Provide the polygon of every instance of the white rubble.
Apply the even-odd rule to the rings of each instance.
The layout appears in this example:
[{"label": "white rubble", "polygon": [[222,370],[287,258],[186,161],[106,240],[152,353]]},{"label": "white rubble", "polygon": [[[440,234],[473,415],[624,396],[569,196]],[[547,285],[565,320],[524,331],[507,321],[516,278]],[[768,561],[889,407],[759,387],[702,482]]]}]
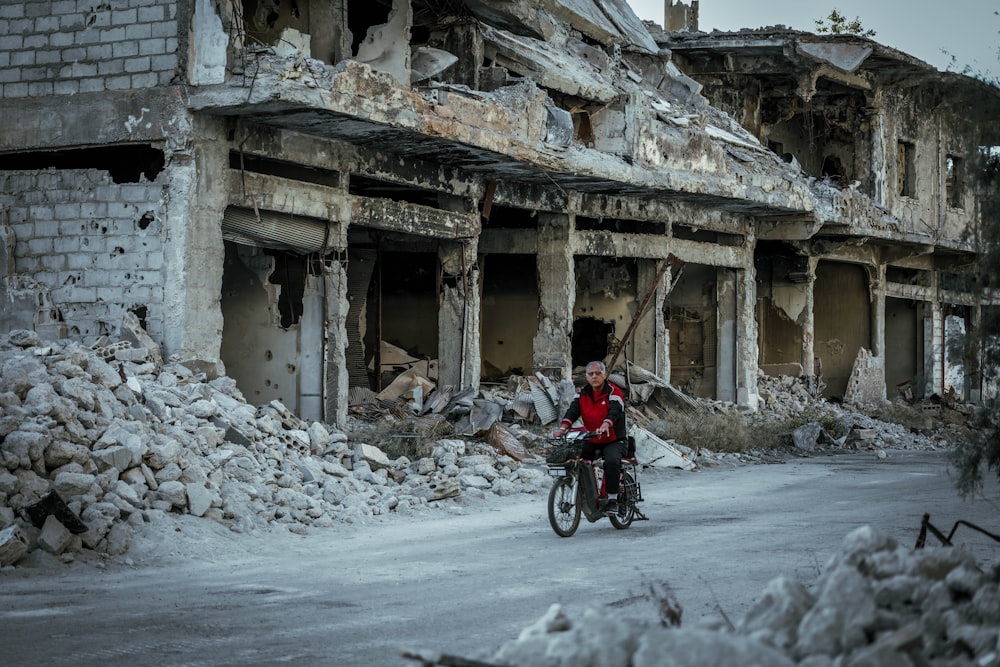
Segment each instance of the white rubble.
[{"label": "white rubble", "polygon": [[567,618],[558,604],[486,660],[486,664],[525,667],[727,667],[731,665],[770,667],[864,667],[901,666],[995,667],[1000,664],[1000,561],[983,570],[963,551],[948,547],[910,549],[868,525],[848,533],[839,551],[831,557],[817,579],[808,585],[781,577],[770,582],[754,606],[732,627],[683,627],[650,617],[628,617],[614,608],[589,609],[578,619]]},{"label": "white rubble", "polygon": [[[0,341],[0,566],[12,565],[39,546],[56,554],[89,551],[119,556],[130,549],[136,526],[156,520],[164,512],[186,513],[223,523],[238,532],[284,527],[293,532],[361,521],[390,512],[437,511],[443,501],[466,504],[489,494],[536,493],[547,490],[547,476],[483,444],[451,438],[434,442],[430,458],[391,460],[378,446],[349,442],[348,436],[329,424],[303,422],[277,400],[257,409],[247,403],[231,378],[191,370],[209,367],[202,362],[163,362],[145,347],[132,348],[127,340],[88,347],[77,341],[44,342],[32,331],[13,331]],[[87,530],[75,536],[50,513],[41,527],[31,521],[27,511],[54,491]]]}]

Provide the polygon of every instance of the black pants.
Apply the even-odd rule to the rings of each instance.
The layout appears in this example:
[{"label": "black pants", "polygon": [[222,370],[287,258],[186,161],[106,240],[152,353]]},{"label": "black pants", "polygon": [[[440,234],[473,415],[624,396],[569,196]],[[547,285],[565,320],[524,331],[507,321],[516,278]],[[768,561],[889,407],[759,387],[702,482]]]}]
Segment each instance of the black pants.
[{"label": "black pants", "polygon": [[581,454],[583,459],[594,460],[603,455],[604,460],[603,467],[605,478],[605,486],[608,494],[618,494],[620,485],[621,460],[627,451],[627,440],[619,440],[615,442],[598,445],[588,442],[583,444]]}]

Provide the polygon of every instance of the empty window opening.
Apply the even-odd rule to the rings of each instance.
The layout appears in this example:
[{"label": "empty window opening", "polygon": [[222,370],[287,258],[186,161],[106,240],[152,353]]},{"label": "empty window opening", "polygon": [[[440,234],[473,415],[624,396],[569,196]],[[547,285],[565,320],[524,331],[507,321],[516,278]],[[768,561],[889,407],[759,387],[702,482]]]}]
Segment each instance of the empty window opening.
[{"label": "empty window opening", "polygon": [[304,34],[309,32],[308,2],[297,0],[242,0],[244,25],[246,34],[252,43],[265,44],[275,44],[285,28],[293,28]]},{"label": "empty window opening", "polygon": [[392,9],[392,2],[383,0],[349,0],[347,9],[348,25],[352,35],[351,53],[357,56],[360,45],[366,37],[369,28],[387,23]]},{"label": "empty window opening", "polygon": [[897,193],[905,197],[916,198],[916,157],[915,144],[902,141],[898,143],[897,160]]},{"label": "empty window opening", "polygon": [[714,243],[731,246],[742,245],[744,241],[743,235],[737,234],[731,234],[709,230],[696,228],[685,225],[673,225],[672,232],[673,237],[680,239],[706,243]]},{"label": "empty window opening", "polygon": [[230,151],[229,162],[230,168],[255,173],[274,176],[331,187],[338,187],[340,183],[340,175],[337,171],[249,154],[238,151]]},{"label": "empty window opening", "polygon": [[147,324],[148,310],[147,306],[143,305],[136,305],[129,308],[129,312],[135,314],[143,330],[148,330]]},{"label": "empty window opening", "polygon": [[579,231],[607,231],[637,234],[662,235],[666,234],[666,223],[655,221],[630,220],[611,218],[595,218],[576,216],[575,228]]},{"label": "empty window opening", "polygon": [[822,176],[838,184],[843,182],[844,178],[844,170],[840,158],[834,155],[828,155],[824,160],[822,166]]},{"label": "empty window opening", "polygon": [[8,153],[0,155],[0,171],[19,171],[49,169],[66,170],[94,169],[107,171],[115,183],[139,183],[144,176],[151,183],[163,169],[165,162],[163,151],[148,145],[130,145],[51,151],[43,151]]},{"label": "empty window opening", "polygon": [[886,282],[908,285],[930,286],[931,273],[927,271],[918,270],[900,267],[886,266]]},{"label": "empty window opening", "polygon": [[381,198],[438,208],[439,204],[438,195],[435,191],[352,174],[350,178],[349,191],[351,195],[375,198]]},{"label": "empty window opening", "polygon": [[274,269],[267,279],[270,283],[281,287],[277,304],[280,317],[280,326],[284,329],[288,329],[299,323],[303,312],[303,299],[308,263],[308,257],[281,251],[266,249],[264,253],[274,258]]},{"label": "empty window opening", "polygon": [[609,352],[609,342],[615,331],[614,322],[606,322],[593,317],[580,317],[575,320],[573,325],[571,357],[573,366],[583,366],[591,361],[605,359]]},{"label": "empty window opening", "polygon": [[576,111],[572,113],[572,118],[574,130],[574,138],[590,148],[595,144],[595,137],[591,119],[590,113],[586,111]]},{"label": "empty window opening", "polygon": [[502,206],[498,206],[494,204],[491,208],[489,218],[483,220],[483,228],[491,228],[537,229],[538,225],[537,212],[524,209]]},{"label": "empty window opening", "polygon": [[962,160],[954,155],[947,155],[945,163],[946,168],[945,181],[945,198],[948,206],[954,208],[963,208],[962,197]]}]

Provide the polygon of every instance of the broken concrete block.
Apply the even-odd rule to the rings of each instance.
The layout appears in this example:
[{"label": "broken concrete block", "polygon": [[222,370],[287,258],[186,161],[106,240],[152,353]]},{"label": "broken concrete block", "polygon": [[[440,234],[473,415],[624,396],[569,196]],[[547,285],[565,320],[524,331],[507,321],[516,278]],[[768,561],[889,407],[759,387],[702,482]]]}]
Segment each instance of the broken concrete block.
[{"label": "broken concrete block", "polygon": [[116,523],[111,528],[107,536],[107,541],[108,545],[107,550],[110,555],[121,555],[127,552],[132,544],[134,533],[133,527],[127,523]]},{"label": "broken concrete block", "polygon": [[72,538],[71,532],[56,519],[54,515],[49,515],[46,520],[37,541],[40,546],[54,555],[60,555],[66,548],[69,544]]},{"label": "broken concrete block", "polygon": [[427,486],[431,492],[431,496],[428,500],[440,500],[461,495],[461,485],[457,479],[450,478],[431,481]]},{"label": "broken concrete block", "polygon": [[793,444],[798,448],[803,449],[814,449],[823,430],[820,424],[813,422],[798,426],[792,433]]},{"label": "broken concrete block", "polygon": [[177,481],[165,481],[160,484],[157,493],[158,497],[163,500],[171,503],[171,507],[182,509],[186,507],[187,503],[187,491],[184,483]]},{"label": "broken concrete block", "polygon": [[367,462],[373,470],[390,467],[391,462],[382,450],[375,446],[362,443],[358,445],[355,454],[357,460],[363,460]]},{"label": "broken concrete block", "polygon": [[122,472],[128,469],[132,466],[133,454],[131,450],[124,446],[116,445],[92,452],[92,458],[98,466],[101,471],[112,469]]},{"label": "broken concrete block", "polygon": [[19,560],[27,553],[28,549],[27,539],[19,526],[15,524],[0,531],[0,567],[14,564]]},{"label": "broken concrete block", "polygon": [[307,431],[309,438],[312,453],[317,453],[326,451],[327,447],[330,443],[330,435],[326,428],[318,422],[314,422]]},{"label": "broken concrete block", "polygon": [[191,514],[199,517],[204,516],[211,506],[212,500],[212,495],[208,489],[203,485],[198,483],[187,483],[185,487],[188,505],[188,510]]},{"label": "broken concrete block", "polygon": [[54,491],[62,498],[71,498],[74,496],[83,495],[89,492],[96,481],[96,476],[84,473],[62,472],[57,474],[53,484]]}]

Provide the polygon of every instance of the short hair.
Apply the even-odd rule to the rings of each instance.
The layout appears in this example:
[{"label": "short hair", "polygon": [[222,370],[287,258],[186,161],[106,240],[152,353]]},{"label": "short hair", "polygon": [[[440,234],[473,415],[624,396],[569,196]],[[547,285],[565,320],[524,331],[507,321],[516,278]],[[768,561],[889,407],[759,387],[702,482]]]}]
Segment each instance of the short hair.
[{"label": "short hair", "polygon": [[585,366],[585,370],[591,366],[594,365],[598,366],[603,374],[607,374],[607,370],[605,365],[603,361],[599,361],[595,360],[590,362]]}]

